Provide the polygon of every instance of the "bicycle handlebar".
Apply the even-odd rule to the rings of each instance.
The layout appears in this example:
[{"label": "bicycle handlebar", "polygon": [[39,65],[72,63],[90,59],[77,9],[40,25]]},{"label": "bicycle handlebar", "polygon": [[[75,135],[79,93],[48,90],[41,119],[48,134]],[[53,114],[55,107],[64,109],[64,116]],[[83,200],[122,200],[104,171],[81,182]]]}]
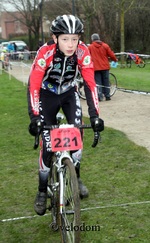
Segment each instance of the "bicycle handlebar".
[{"label": "bicycle handlebar", "polygon": [[[38,126],[38,132],[36,136],[35,135],[34,149],[37,149],[39,145],[39,138],[41,131],[45,129],[46,130],[52,130],[60,127],[60,125],[45,125],[42,127],[43,126]],[[91,145],[93,148],[96,147],[99,141],[101,142],[101,140],[100,133],[98,132],[94,132],[94,139],[92,145]],[[76,127],[80,129],[88,129],[92,128],[91,125],[87,124],[82,124],[84,125],[74,125],[74,127]]]}]

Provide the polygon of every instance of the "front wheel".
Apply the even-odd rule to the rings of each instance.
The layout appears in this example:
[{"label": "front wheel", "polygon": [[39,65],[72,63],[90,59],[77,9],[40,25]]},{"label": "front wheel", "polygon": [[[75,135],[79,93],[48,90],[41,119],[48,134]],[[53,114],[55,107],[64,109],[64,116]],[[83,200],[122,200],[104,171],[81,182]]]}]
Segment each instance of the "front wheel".
[{"label": "front wheel", "polygon": [[109,77],[110,91],[110,96],[113,96],[115,93],[117,89],[117,80],[115,75],[111,73],[109,73]]},{"label": "front wheel", "polygon": [[[69,242],[74,243],[79,243],[80,241],[80,202],[78,184],[77,178],[74,165],[73,164],[69,159],[64,159],[63,163],[64,167],[63,174],[63,188],[61,184],[60,186],[60,191],[62,187],[63,189],[63,203],[62,212],[60,215],[60,227],[62,242],[65,243]],[[61,183],[61,179],[60,182]]]}]

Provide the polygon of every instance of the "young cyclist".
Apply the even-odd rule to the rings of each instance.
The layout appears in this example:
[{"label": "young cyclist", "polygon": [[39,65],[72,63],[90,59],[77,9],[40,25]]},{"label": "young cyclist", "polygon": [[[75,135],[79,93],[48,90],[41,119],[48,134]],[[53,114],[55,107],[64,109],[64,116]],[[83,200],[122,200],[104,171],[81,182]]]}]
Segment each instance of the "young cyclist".
[{"label": "young cyclist", "polygon": [[[28,83],[28,109],[31,122],[29,126],[29,132],[35,137],[38,131],[37,124],[39,121],[43,124],[50,125],[56,124],[56,115],[61,107],[69,124],[82,124],[82,111],[79,97],[77,92],[75,79],[79,70],[83,77],[88,108],[91,124],[94,131],[102,131],[104,128],[103,120],[99,118],[98,101],[96,85],[94,79],[94,73],[93,64],[88,49],[84,43],[79,40],[80,36],[83,32],[83,25],[80,20],[80,19],[72,15],[65,15],[59,16],[52,22],[51,30],[54,42],[49,42],[43,45],[38,51],[32,66]],[[48,175],[50,170],[50,163],[52,155],[50,144],[50,140],[49,131],[45,130],[42,133],[42,143],[39,160],[39,183],[38,192],[35,199],[34,208],[37,214],[44,215],[46,210],[47,190]],[[82,150],[72,151],[72,157],[75,167],[77,175],[79,187],[79,193],[82,198],[88,196],[88,190],[82,182],[80,178],[80,163],[82,152]]]}]

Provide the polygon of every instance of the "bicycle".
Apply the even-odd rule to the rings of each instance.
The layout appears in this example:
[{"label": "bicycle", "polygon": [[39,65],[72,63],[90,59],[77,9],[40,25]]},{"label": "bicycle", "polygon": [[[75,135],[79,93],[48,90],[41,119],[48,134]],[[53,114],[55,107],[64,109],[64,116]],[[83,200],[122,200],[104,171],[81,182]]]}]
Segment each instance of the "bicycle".
[{"label": "bicycle", "polygon": [[[80,200],[79,196],[78,183],[75,168],[72,159],[69,153],[72,150],[76,150],[82,148],[82,142],[81,138],[80,129],[91,128],[91,125],[82,125],[76,126],[72,124],[60,124],[64,117],[61,113],[58,113],[57,118],[57,125],[47,126],[43,126],[42,130],[45,129],[50,131],[51,141],[51,145],[53,153],[53,157],[51,161],[50,172],[49,176],[47,189],[49,202],[49,206],[46,208],[51,212],[52,218],[52,222],[50,226],[53,231],[59,230],[61,235],[62,242],[65,243],[69,242],[74,243],[80,243]],[[35,139],[34,149],[37,149],[39,142],[39,137],[42,128],[39,125],[39,132]],[[96,146],[99,140],[99,133],[94,133],[94,139],[92,147]]]},{"label": "bicycle", "polygon": [[126,65],[129,69],[130,67],[131,69],[132,61],[138,66],[136,67],[143,68],[144,68],[146,64],[145,64],[144,60],[141,60],[143,59],[136,54],[129,53],[127,56],[126,61]]},{"label": "bicycle", "polygon": [[[109,87],[106,88],[110,89],[110,96],[112,97],[115,93],[117,89],[117,80],[116,76],[112,73],[109,72]],[[79,74],[77,78],[76,77],[77,86],[77,90],[80,97],[81,98],[85,100],[86,100],[86,98],[84,90],[84,84],[83,79]],[[102,86],[101,84],[101,87],[105,87],[106,86]],[[100,85],[95,85],[98,87]]]}]

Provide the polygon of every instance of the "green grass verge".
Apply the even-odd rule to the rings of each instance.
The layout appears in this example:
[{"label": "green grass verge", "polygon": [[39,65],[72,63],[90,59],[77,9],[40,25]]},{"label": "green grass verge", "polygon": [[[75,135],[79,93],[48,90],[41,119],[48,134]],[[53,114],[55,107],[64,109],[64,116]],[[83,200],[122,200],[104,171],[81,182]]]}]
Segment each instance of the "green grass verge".
[{"label": "green grass verge", "polygon": [[[90,197],[81,201],[81,209],[87,209],[81,212],[81,222],[87,229],[81,232],[81,242],[86,243],[117,243],[122,242],[145,243],[149,243],[150,235],[150,212],[149,208],[150,204],[145,202],[150,201],[150,189],[149,191],[150,179],[149,175],[150,167],[150,153],[143,147],[138,146],[129,140],[124,133],[107,127],[102,134],[102,143],[93,149],[91,145],[93,137],[93,131],[85,130],[83,158],[81,166],[81,171],[82,179],[89,189]],[[33,151],[33,145],[34,139],[28,133],[28,129],[29,119],[27,111],[26,88],[22,83],[13,78],[9,80],[8,75],[4,73],[0,77],[0,118],[1,122],[0,157],[0,220],[12,218],[34,216],[33,204],[38,184],[38,155],[39,151]],[[22,219],[4,222],[0,221],[0,242],[5,243],[37,243],[60,242],[60,238],[59,233],[53,232],[48,228],[51,221],[50,215],[42,217],[39,216],[27,219]],[[100,231],[96,227],[92,229],[95,226],[100,226]],[[88,122],[87,117],[84,122]]]},{"label": "green grass verge", "polygon": [[150,92],[150,65],[148,62],[144,68],[140,68],[138,67],[133,63],[131,68],[120,68],[119,64],[117,68],[111,68],[110,72],[111,71],[116,76],[118,83],[118,88],[121,88],[135,90],[141,91]]}]

